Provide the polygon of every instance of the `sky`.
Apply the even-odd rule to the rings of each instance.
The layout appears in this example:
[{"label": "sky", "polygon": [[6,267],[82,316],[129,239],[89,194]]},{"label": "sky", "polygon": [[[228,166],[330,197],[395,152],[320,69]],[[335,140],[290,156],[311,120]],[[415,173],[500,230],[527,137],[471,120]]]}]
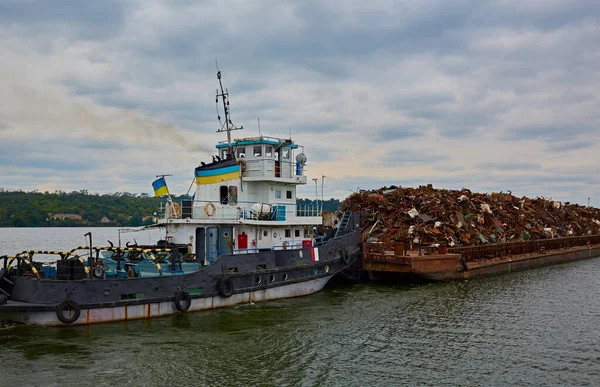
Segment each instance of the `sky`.
[{"label": "sky", "polygon": [[258,136],[257,117],[263,135],[289,137],[306,148],[308,185],[298,187],[298,197],[315,198],[314,177],[326,197],[344,198],[354,191],[394,185],[409,187],[430,184],[437,188],[454,189],[468,188],[476,192],[511,192],[517,196],[544,197],[567,202],[600,206],[600,183],[598,177],[600,129],[600,3],[596,0],[421,0],[251,1],[123,0],[87,1],[65,0],[1,0],[0,13],[0,189],[17,190],[152,193],[151,183],[158,174],[172,174],[167,179],[171,193],[186,193],[192,184],[194,168],[216,154],[215,143],[226,138],[219,129],[215,105],[216,59],[230,94],[232,121],[246,129],[233,133],[233,137]]}]

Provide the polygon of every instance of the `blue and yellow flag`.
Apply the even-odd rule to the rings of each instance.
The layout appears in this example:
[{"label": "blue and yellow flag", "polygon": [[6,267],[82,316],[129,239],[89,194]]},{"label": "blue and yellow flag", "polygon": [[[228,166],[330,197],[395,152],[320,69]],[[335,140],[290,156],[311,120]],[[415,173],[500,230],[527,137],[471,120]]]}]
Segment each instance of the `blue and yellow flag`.
[{"label": "blue and yellow flag", "polygon": [[167,188],[166,182],[164,177],[160,177],[152,183],[152,184],[156,198],[157,197],[165,195],[169,195],[168,186]]}]

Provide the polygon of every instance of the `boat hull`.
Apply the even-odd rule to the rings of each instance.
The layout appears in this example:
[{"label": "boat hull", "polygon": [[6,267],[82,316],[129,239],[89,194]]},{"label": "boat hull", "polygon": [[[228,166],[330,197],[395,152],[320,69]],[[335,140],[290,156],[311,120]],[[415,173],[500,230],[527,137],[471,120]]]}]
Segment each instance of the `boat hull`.
[{"label": "boat hull", "polygon": [[[315,293],[322,289],[332,277],[331,275],[311,280],[270,288],[234,294],[230,297],[214,296],[209,297],[193,298],[190,307],[187,312],[191,312],[232,306],[249,303],[303,296]],[[80,317],[69,325],[81,325],[152,318],[182,313],[175,306],[174,301],[163,301],[161,302],[151,302],[134,305],[81,309]],[[6,313],[3,317],[7,320],[18,323],[31,324],[43,326],[64,326],[57,316],[54,310],[24,311]]]},{"label": "boat hull", "polygon": [[420,256],[404,256],[373,254],[364,254],[362,269],[367,272],[370,279],[374,281],[393,282],[443,281],[462,280],[498,275],[553,265],[600,257],[600,245],[594,245],[534,253],[502,257],[475,262],[468,262],[465,267],[461,261],[461,254],[440,254]]}]

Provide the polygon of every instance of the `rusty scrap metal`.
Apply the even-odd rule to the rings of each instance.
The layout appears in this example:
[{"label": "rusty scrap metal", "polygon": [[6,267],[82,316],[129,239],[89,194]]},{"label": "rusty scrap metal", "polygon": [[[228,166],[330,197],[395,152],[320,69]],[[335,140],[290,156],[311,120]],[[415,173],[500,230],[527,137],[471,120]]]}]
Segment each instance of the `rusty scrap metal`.
[{"label": "rusty scrap metal", "polygon": [[434,189],[432,185],[415,188],[385,187],[375,190],[362,190],[351,195],[342,204],[342,211],[359,211],[362,215],[364,229],[369,230],[368,241],[380,241],[386,243],[397,241],[409,241],[415,245],[464,246],[576,236],[584,236],[600,234],[600,209],[550,200],[543,198],[515,197],[511,192],[475,193],[467,189],[457,190]]}]

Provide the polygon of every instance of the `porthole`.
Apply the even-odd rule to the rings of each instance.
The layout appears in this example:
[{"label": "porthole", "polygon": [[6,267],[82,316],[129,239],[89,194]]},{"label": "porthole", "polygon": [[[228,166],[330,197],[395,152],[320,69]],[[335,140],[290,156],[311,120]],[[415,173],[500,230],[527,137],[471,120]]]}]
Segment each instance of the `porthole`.
[{"label": "porthole", "polygon": [[329,266],[327,265],[325,265],[324,269],[325,273],[328,273],[329,271]]},{"label": "porthole", "polygon": [[103,292],[104,296],[108,296],[110,293],[110,291],[108,290],[104,290]]},{"label": "porthole", "polygon": [[276,238],[277,237],[277,233],[275,231],[273,234],[273,238]]},{"label": "porthole", "polygon": [[284,281],[288,280],[288,274],[286,273],[284,273],[283,279]]},{"label": "porthole", "polygon": [[270,277],[270,281],[271,283],[275,282],[275,275],[273,274],[272,273]]},{"label": "porthole", "polygon": [[229,237],[229,233],[228,232],[224,232],[223,236],[224,234],[224,237]]},{"label": "porthole", "polygon": [[263,233],[264,237],[267,237],[268,235],[268,231],[265,230]]}]

